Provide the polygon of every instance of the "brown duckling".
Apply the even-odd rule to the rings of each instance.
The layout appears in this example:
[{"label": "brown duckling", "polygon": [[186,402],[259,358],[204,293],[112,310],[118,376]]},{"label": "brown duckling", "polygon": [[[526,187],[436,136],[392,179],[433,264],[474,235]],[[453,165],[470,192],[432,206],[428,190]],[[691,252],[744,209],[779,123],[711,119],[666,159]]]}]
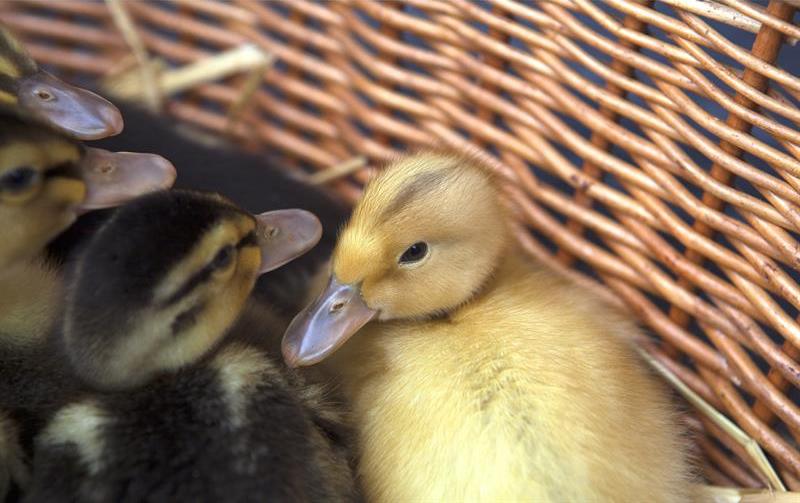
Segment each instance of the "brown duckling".
[{"label": "brown duckling", "polygon": [[355,496],[344,439],[346,434],[341,413],[324,402],[320,388],[306,385],[297,373],[286,371],[268,348],[283,329],[266,306],[248,300],[258,274],[273,269],[304,253],[320,239],[321,227],[314,215],[301,210],[278,210],[254,217],[219,196],[183,191],[149,195],[118,209],[92,238],[73,267],[65,313],[62,344],[74,369],[95,391],[78,396],[58,410],[36,441],[32,485],[24,501],[78,500],[85,501],[351,501]]},{"label": "brown duckling", "polygon": [[548,268],[527,258],[513,240],[499,185],[481,161],[466,156],[427,152],[396,161],[370,183],[335,246],[330,282],[322,294],[293,320],[285,335],[283,351],[289,365],[310,365],[332,356],[328,363],[352,403],[360,457],[358,472],[368,500],[379,502],[416,501],[686,501],[690,481],[686,450],[670,395],[637,357],[630,342],[640,332],[631,320]]},{"label": "brown duckling", "polygon": [[115,106],[100,96],[87,90],[69,85],[39,68],[37,64],[8,30],[0,27],[0,109],[7,113],[13,113],[26,120],[34,120],[74,139],[87,140],[94,140],[118,134],[123,128],[122,116]]}]

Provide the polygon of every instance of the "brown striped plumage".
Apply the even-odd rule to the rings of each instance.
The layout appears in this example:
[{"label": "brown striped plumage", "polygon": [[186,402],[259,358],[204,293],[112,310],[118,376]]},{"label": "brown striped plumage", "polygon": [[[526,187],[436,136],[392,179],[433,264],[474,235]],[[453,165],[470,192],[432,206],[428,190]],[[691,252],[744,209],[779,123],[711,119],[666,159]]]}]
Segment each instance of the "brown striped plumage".
[{"label": "brown striped plumage", "polygon": [[275,265],[301,253],[303,249],[285,247],[283,243],[304,240],[313,245],[319,234],[293,235],[295,227],[316,219],[303,212],[295,222],[268,234],[264,214],[255,218],[221,197],[186,191],[174,191],[145,196],[116,211],[85,248],[70,278],[62,342],[75,369],[92,388],[61,406],[37,441],[30,501],[72,500],[87,501],[352,501],[356,496],[349,463],[344,416],[323,399],[320,388],[307,385],[298,373],[286,371],[272,350],[285,324],[267,305],[247,300],[259,271],[276,253]]}]

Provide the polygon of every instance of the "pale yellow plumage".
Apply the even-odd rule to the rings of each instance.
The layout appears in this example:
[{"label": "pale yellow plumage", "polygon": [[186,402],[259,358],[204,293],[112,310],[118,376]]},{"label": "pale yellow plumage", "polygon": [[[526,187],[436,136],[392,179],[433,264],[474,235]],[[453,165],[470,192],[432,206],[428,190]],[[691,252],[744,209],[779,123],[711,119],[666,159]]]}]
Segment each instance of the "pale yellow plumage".
[{"label": "pale yellow plumage", "polygon": [[[12,122],[0,124],[0,135],[3,141],[0,147],[0,226],[3,230],[3,237],[0,243],[0,344],[21,347],[39,343],[48,331],[56,313],[62,294],[59,274],[45,263],[41,255],[47,243],[73,222],[76,217],[74,206],[83,201],[86,191],[85,183],[75,175],[48,176],[48,172],[58,166],[76,162],[81,154],[77,144],[29,126],[17,126]],[[27,185],[15,190],[6,189],[2,182],[5,176],[21,169],[36,173]]]},{"label": "pale yellow plumage", "polygon": [[[360,284],[362,298],[369,307],[380,311],[378,319],[365,326],[328,361],[352,401],[359,431],[360,475],[368,500],[380,502],[419,501],[687,501],[690,477],[684,442],[667,389],[649,372],[628,345],[639,330],[626,317],[552,271],[528,260],[511,240],[495,184],[476,161],[452,155],[426,153],[396,162],[371,184],[342,235],[332,260],[332,271],[341,283]],[[398,265],[397,258],[412,242],[428,242],[430,254],[414,266]],[[439,172],[424,179],[431,186],[406,189],[426,173]],[[397,204],[399,194],[411,195]]]},{"label": "pale yellow plumage", "polygon": [[0,277],[0,344],[20,349],[39,344],[48,333],[56,316],[63,297],[63,290],[60,275],[54,268],[50,267],[42,260],[32,260],[5,267]]},{"label": "pale yellow plumage", "polygon": [[28,169],[37,172],[29,185],[17,191],[0,191],[0,220],[3,230],[3,242],[0,246],[0,275],[4,275],[5,269],[18,262],[38,255],[49,240],[70,225],[76,217],[74,207],[84,199],[86,191],[85,183],[76,175],[48,177],[46,173],[58,165],[78,162],[80,150],[77,144],[32,128],[15,132],[8,125],[4,138],[5,143],[0,146],[0,177],[20,169]]}]

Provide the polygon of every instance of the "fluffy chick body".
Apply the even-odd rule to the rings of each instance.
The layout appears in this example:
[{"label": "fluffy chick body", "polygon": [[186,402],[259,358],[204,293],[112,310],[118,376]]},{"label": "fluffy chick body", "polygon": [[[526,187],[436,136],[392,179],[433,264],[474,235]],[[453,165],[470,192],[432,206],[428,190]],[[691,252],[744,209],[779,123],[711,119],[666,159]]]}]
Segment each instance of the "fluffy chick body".
[{"label": "fluffy chick body", "polygon": [[37,439],[31,488],[22,501],[37,502],[68,500],[92,502],[177,501],[352,501],[355,497],[344,417],[326,401],[322,388],[304,383],[298,375],[287,375],[253,334],[263,337],[277,321],[265,308],[251,306],[222,344],[196,364],[159,376],[142,386],[126,391],[86,393],[60,409]]},{"label": "fluffy chick body", "polygon": [[683,437],[668,393],[634,356],[626,338],[639,333],[627,319],[548,270],[521,259],[509,258],[477,298],[446,317],[420,322],[369,323],[333,360],[353,407],[360,438],[360,474],[368,497],[375,501],[626,501],[686,501],[688,468],[683,449]]},{"label": "fluffy chick body", "polygon": [[[324,293],[292,322],[284,339],[284,355],[291,364],[311,364],[332,354],[327,365],[339,378],[352,405],[359,438],[359,473],[368,500],[379,502],[414,501],[687,501],[690,476],[683,436],[669,392],[640,361],[630,344],[641,333],[629,319],[551,270],[529,259],[513,240],[500,186],[480,160],[447,153],[426,152],[398,160],[371,182],[340,237],[332,258],[332,279]],[[344,344],[330,335],[353,336]]]}]

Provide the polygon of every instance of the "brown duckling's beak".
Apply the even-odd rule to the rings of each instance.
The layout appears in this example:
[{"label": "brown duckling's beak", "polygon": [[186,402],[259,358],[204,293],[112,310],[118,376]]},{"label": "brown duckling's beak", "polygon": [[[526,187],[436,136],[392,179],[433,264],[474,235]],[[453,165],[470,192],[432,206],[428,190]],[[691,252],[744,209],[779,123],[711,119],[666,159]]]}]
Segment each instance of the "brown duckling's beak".
[{"label": "brown duckling's beak", "polygon": [[159,190],[165,190],[171,187],[176,177],[176,170],[168,160],[158,155],[145,153],[113,152],[95,148],[87,148],[79,163],[79,169],[87,187],[86,197],[79,210],[83,212],[91,210],[117,206],[140,195]]},{"label": "brown duckling's beak", "polygon": [[265,273],[278,268],[305,253],[315,246],[319,241],[322,235],[322,226],[319,220],[313,213],[299,209],[286,209],[266,212],[255,216],[258,223],[258,242],[261,249],[262,260],[259,273]]},{"label": "brown duckling's beak", "polygon": [[95,140],[115,135],[123,130],[123,120],[120,112],[114,105],[100,96],[87,90],[70,85],[41,70],[20,80],[18,90],[18,105],[36,119],[75,139],[84,140]]},{"label": "brown duckling's beak", "polygon": [[360,286],[341,283],[332,275],[326,288],[314,302],[296,315],[285,332],[282,343],[282,352],[287,365],[293,367],[313,365],[323,360],[334,352],[362,327],[377,315],[378,311],[368,307],[360,295]]}]

